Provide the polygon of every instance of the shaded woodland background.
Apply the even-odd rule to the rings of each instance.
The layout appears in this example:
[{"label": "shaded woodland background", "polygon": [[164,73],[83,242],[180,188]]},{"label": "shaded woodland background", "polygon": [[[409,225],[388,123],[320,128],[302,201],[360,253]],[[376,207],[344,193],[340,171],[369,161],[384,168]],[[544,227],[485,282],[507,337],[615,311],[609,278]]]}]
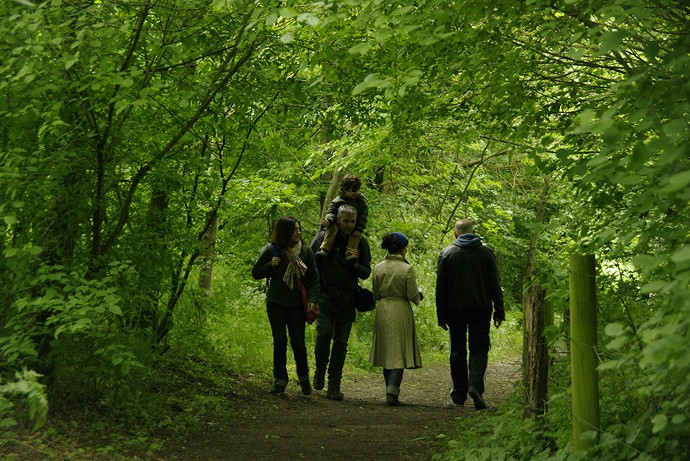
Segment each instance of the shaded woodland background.
[{"label": "shaded woodland background", "polygon": [[[568,256],[575,254],[596,254],[601,426],[592,431],[599,442],[580,456],[595,459],[686,459],[690,453],[690,349],[690,230],[688,225],[690,112],[690,6],[679,0],[473,2],[429,0],[312,2],[217,1],[75,1],[5,2],[0,6],[0,116],[0,252],[0,425],[7,428],[41,427],[49,413],[90,404],[132,420],[144,414],[155,425],[155,375],[189,365],[180,358],[221,362],[240,373],[266,373],[266,340],[255,329],[262,321],[263,285],[250,279],[249,270],[275,219],[290,213],[301,219],[307,238],[315,233],[332,177],[346,170],[363,178],[371,212],[368,237],[376,250],[381,236],[394,229],[411,237],[411,255],[431,307],[437,251],[450,242],[452,225],[460,216],[477,219],[481,235],[499,256],[512,333],[549,353],[548,404],[532,409],[528,392],[515,429],[494,435],[503,442],[471,454],[449,451],[448,459],[480,459],[502,453],[510,459],[567,459],[571,450],[568,346]],[[430,354],[445,357],[444,336],[436,327],[433,308],[418,311],[422,344]],[[367,323],[362,321],[354,335],[349,366],[366,369]],[[522,313],[534,298],[543,301],[546,330],[536,332]]]}]

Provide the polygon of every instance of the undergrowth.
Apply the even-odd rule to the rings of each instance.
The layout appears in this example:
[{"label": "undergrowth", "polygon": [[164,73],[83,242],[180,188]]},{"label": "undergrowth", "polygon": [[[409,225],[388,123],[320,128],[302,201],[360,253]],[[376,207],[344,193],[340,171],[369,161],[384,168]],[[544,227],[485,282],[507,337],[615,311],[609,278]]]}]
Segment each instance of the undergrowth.
[{"label": "undergrowth", "polygon": [[[232,406],[227,402],[246,398],[258,389],[268,389],[272,382],[272,337],[265,309],[264,283],[240,283],[236,276],[219,268],[213,292],[208,296],[191,289],[176,311],[173,330],[158,352],[140,350],[136,357],[142,364],[132,369],[127,378],[99,383],[99,388],[106,390],[87,400],[74,399],[81,393],[74,389],[68,402],[53,393],[49,414],[44,427],[33,433],[29,419],[24,418],[12,432],[0,438],[0,457],[3,461],[33,459],[87,460],[142,460],[165,459],[165,453],[172,443],[178,444],[211,426],[231,417]],[[420,269],[418,278],[427,296],[414,310],[422,353],[425,365],[448,361],[448,334],[436,325],[433,291],[433,272]],[[375,312],[359,313],[351,334],[344,375],[358,376],[379,370],[368,364]],[[520,318],[510,314],[509,319],[500,329],[492,331],[491,361],[515,357],[520,346]],[[307,325],[306,341],[312,368],[315,325]],[[293,385],[297,382],[294,361],[288,347],[288,366]]]}]

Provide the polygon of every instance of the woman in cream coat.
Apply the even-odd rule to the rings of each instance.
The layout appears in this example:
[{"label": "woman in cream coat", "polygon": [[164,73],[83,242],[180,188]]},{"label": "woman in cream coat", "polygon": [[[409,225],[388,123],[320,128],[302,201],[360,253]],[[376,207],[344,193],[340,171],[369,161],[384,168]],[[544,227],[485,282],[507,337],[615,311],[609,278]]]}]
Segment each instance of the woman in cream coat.
[{"label": "woman in cream coat", "polygon": [[378,299],[370,359],[371,365],[383,367],[383,373],[386,386],[386,403],[394,407],[400,404],[398,398],[404,370],[422,367],[421,357],[411,303],[418,305],[422,297],[421,292],[418,288],[414,269],[406,260],[408,240],[403,234],[394,232],[384,236],[381,247],[389,252],[386,257],[373,268],[372,286],[374,297]]}]

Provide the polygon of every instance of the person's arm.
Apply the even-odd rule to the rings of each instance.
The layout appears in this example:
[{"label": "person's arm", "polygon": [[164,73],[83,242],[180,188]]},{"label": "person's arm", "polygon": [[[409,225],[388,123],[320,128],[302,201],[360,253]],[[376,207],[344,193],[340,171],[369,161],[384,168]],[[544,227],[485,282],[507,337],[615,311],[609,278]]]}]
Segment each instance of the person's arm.
[{"label": "person's arm", "polygon": [[271,244],[265,246],[260,250],[260,254],[252,269],[252,274],[253,278],[257,280],[270,277],[273,275],[275,267],[272,263],[273,255],[271,249]]},{"label": "person's arm", "polygon": [[311,248],[305,245],[304,247],[304,261],[307,266],[307,271],[305,275],[306,284],[308,289],[308,299],[310,303],[320,303],[321,294],[320,291],[320,280],[318,271],[315,260],[314,253]]},{"label": "person's arm", "polygon": [[495,326],[498,327],[505,319],[505,314],[503,297],[498,268],[495,256],[492,250],[489,249],[488,267],[489,279],[488,283],[489,285],[488,289],[493,305],[494,312],[493,313],[493,318]]},{"label": "person's arm", "polygon": [[406,295],[408,300],[418,306],[421,300],[419,289],[416,280],[416,273],[413,266],[410,265],[406,273]]},{"label": "person's arm", "polygon": [[444,253],[442,252],[439,256],[437,264],[436,295],[436,308],[438,325],[445,330],[448,329],[447,325],[448,321],[447,316],[447,309],[446,294],[447,286],[445,268],[445,262]]},{"label": "person's arm", "polygon": [[360,241],[358,248],[358,257],[357,261],[354,265],[354,269],[357,277],[363,280],[368,278],[371,273],[371,257],[370,248],[368,242],[364,237]]},{"label": "person's arm", "polygon": [[377,267],[375,266],[372,272],[372,292],[375,299],[377,300],[381,299],[381,297],[379,291],[379,283],[378,278]]},{"label": "person's arm", "polygon": [[314,237],[311,242],[310,246],[313,253],[315,253],[319,251],[324,238],[324,233],[323,231],[319,231]]}]

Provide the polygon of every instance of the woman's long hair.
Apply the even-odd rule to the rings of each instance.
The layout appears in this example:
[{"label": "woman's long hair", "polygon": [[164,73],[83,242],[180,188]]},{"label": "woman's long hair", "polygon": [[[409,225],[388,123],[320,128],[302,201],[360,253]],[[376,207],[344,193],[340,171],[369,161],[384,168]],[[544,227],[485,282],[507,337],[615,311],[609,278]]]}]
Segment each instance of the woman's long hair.
[{"label": "woman's long hair", "polygon": [[292,238],[295,228],[295,223],[297,223],[301,229],[301,224],[297,219],[292,216],[286,216],[279,219],[276,223],[272,234],[269,240],[271,243],[275,244],[278,250],[280,251],[288,249],[292,244]]}]

